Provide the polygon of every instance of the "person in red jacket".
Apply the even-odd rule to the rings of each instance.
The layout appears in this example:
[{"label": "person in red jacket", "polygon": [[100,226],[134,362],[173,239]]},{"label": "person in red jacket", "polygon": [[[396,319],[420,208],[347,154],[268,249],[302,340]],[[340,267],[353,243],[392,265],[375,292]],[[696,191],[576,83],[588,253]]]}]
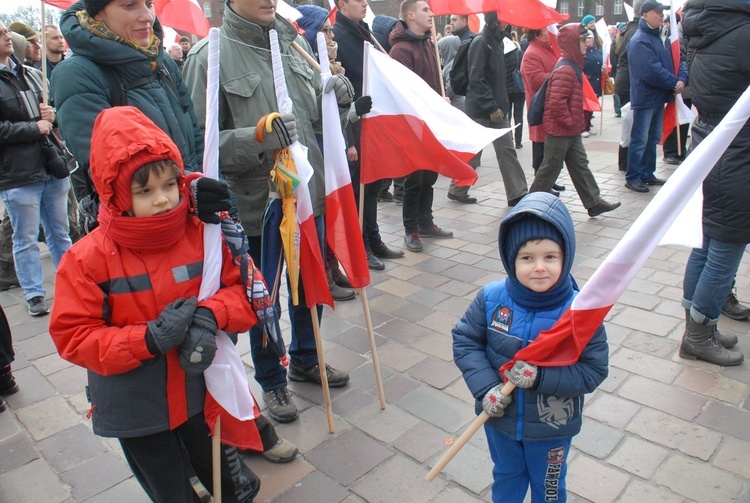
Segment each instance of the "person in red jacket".
[{"label": "person in red jacket", "polygon": [[[203,238],[204,224],[189,212],[189,200],[182,159],[176,146],[166,134],[135,107],[116,107],[104,110],[96,119],[92,136],[91,174],[102,204],[98,216],[100,226],[70,248],[61,261],[55,283],[55,300],[49,331],[61,357],[88,370],[88,390],[94,434],[118,438],[132,471],[152,501],[189,502],[195,501],[190,477],[193,470],[206,488],[212,488],[211,437],[204,418],[205,382],[203,373],[215,356],[217,331],[245,332],[257,322],[238,268],[233,262],[228,247],[222,246],[221,287],[214,295],[197,302],[204,262]],[[256,476],[252,490],[238,498],[225,453],[221,453],[222,495],[225,501],[252,501],[260,486]]]},{"label": "person in red jacket", "polygon": [[588,159],[580,136],[588,127],[583,108],[582,68],[587,46],[588,31],[578,23],[571,23],[560,28],[558,40],[563,60],[572,63],[576,69],[570,64],[561,64],[550,75],[547,89],[543,120],[544,129],[547,134],[544,145],[544,158],[529,192],[549,192],[560,173],[565,162],[573,183],[589,216],[594,217],[618,208],[620,203],[609,203],[601,198],[599,188],[593,175],[588,166]]}]

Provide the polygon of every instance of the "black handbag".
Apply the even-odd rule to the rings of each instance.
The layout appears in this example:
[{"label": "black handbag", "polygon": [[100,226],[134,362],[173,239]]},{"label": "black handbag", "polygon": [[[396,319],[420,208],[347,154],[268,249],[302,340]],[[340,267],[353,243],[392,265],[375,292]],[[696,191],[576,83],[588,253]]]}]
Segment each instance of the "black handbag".
[{"label": "black handbag", "polygon": [[66,178],[70,175],[63,152],[62,147],[56,137],[52,134],[44,136],[41,140],[41,145],[44,161],[44,167],[46,172],[58,179],[62,179]]}]

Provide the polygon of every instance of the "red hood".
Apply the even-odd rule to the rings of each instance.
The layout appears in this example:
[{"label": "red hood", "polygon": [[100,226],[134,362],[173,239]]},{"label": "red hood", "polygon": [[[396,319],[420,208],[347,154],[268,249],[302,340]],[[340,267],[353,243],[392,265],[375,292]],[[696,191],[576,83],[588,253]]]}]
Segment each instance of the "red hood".
[{"label": "red hood", "polygon": [[558,35],[558,43],[563,58],[575,62],[578,66],[583,67],[584,56],[580,53],[580,45],[581,23],[570,23],[560,28]]},{"label": "red hood", "polygon": [[101,112],[95,121],[91,142],[90,169],[92,179],[102,205],[117,214],[131,209],[130,181],[136,170],[146,164],[159,160],[170,159],[178,165],[182,174],[180,182],[181,190],[184,183],[184,171],[183,162],[178,149],[166,133],[158,127],[136,107],[111,107]]}]

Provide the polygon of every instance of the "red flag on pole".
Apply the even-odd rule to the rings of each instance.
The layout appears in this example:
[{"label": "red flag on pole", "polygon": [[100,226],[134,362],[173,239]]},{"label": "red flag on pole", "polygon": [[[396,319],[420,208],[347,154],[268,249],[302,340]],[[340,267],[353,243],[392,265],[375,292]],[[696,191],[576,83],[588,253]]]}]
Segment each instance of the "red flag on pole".
[{"label": "red flag on pole", "polygon": [[[670,0],[670,34],[669,38],[670,50],[673,62],[675,76],[679,74],[680,56],[679,34],[673,2]],[[663,127],[662,136],[659,144],[663,145],[667,138],[678,125],[675,100],[666,105],[663,118]]]},{"label": "red flag on pole", "polygon": [[497,11],[499,19],[513,26],[531,29],[539,29],[544,28],[551,24],[557,24],[570,18],[567,14],[561,14],[537,0],[429,0],[430,8],[435,16],[456,14],[465,15]]}]

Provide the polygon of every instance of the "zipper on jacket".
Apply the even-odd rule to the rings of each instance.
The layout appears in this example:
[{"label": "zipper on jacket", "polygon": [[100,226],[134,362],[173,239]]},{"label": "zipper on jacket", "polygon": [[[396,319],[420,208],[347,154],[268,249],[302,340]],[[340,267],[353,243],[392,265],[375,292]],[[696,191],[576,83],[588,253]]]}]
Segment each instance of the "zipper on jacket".
[{"label": "zipper on jacket", "polygon": [[[525,405],[525,390],[522,388],[516,388],[517,396],[517,408],[516,437],[516,441],[522,441],[524,431]],[[533,325],[532,321],[535,317],[535,313],[531,312],[527,312],[526,320],[526,328],[523,335],[521,349],[525,348],[529,343],[530,332]]]}]

